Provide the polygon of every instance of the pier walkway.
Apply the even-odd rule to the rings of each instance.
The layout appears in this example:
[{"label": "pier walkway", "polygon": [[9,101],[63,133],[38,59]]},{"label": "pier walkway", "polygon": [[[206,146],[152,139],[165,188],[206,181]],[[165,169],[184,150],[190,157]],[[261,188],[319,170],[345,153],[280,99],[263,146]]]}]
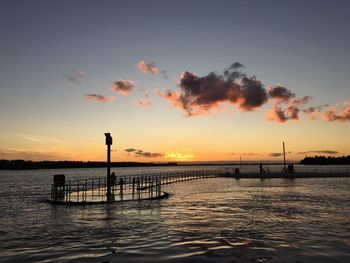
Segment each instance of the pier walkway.
[{"label": "pier walkway", "polygon": [[[111,183],[111,188],[112,202],[123,201],[160,199],[168,196],[169,195],[161,190],[163,184],[169,184],[184,181],[216,177],[222,174],[222,170],[201,170],[199,171],[194,171],[172,172],[151,174],[123,176],[116,176]],[[107,177],[101,178],[87,179],[66,181],[52,184],[50,202],[56,204],[84,204],[107,203]]]},{"label": "pier walkway", "polygon": [[116,176],[111,183],[111,191],[112,201],[107,201],[107,181],[106,177],[100,178],[75,180],[52,183],[51,190],[50,202],[54,204],[63,204],[78,205],[97,204],[122,201],[147,200],[159,199],[168,197],[168,194],[162,191],[162,185],[185,181],[217,177],[236,178],[236,179],[245,178],[258,178],[262,179],[271,178],[286,178],[339,177],[350,177],[350,168],[315,168],[309,167],[296,169],[293,173],[284,171],[280,168],[271,167],[271,170],[266,166],[262,174],[254,167],[243,169],[235,167],[207,170],[183,171],[136,175],[120,176]]}]

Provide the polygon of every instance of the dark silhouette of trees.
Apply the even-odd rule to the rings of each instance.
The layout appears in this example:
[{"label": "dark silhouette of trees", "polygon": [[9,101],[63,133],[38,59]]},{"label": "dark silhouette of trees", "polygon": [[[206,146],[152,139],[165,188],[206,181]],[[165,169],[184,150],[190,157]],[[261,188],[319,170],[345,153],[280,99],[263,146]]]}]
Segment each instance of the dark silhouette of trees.
[{"label": "dark silhouette of trees", "polygon": [[301,159],[300,164],[311,165],[350,165],[350,155],[348,156],[337,157],[329,156],[323,156],[305,157],[302,161]]}]

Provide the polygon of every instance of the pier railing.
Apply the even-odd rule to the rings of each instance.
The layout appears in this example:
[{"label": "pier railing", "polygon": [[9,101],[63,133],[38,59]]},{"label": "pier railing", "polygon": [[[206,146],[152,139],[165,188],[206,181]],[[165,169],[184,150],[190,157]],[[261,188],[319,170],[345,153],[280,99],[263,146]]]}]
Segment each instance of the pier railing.
[{"label": "pier railing", "polygon": [[[165,194],[161,189],[162,185],[176,182],[213,177],[217,176],[222,172],[219,170],[204,170],[200,171],[191,171],[173,172],[125,176],[117,176],[111,183],[111,193],[112,201],[140,200],[162,198]],[[53,183],[51,187],[51,196],[50,201],[57,204],[66,203],[78,204],[99,203],[107,202],[107,179],[105,178],[96,178],[90,179],[74,180],[56,183]]]},{"label": "pier railing", "polygon": [[[240,169],[236,167],[225,168],[213,170],[205,170],[183,171],[137,175],[121,176],[117,176],[111,183],[111,201],[118,201],[156,199],[166,196],[162,189],[161,185],[190,180],[201,179],[221,176],[238,178],[242,177],[251,178],[264,178],[303,177],[331,177],[350,176],[350,168],[334,168],[330,167],[324,168],[314,167],[296,167],[293,173],[287,171],[281,170],[281,167],[272,167],[275,169],[270,169],[267,165],[261,174],[258,168],[248,167],[251,169]],[[98,178],[77,180],[65,181],[52,184],[51,189],[51,196],[50,201],[58,204],[63,203],[82,204],[107,202],[107,181],[104,176],[103,178]]]},{"label": "pier railing", "polygon": [[[350,167],[305,167],[295,166],[293,173],[303,175],[307,175],[314,174],[320,176],[340,176],[344,175],[345,176],[350,175]],[[222,173],[241,174],[257,174],[261,172],[258,165],[241,167],[240,166],[232,167],[225,167],[221,169]],[[263,174],[288,174],[291,172],[282,168],[284,167],[273,165],[263,165]]]}]

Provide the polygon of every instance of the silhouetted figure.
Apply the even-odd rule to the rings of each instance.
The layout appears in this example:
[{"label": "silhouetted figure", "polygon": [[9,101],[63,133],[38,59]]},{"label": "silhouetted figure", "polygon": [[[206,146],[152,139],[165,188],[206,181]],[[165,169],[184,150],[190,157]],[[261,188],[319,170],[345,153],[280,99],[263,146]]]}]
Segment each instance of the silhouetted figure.
[{"label": "silhouetted figure", "polygon": [[116,176],[114,172],[112,172],[111,176],[110,174],[110,178],[111,194],[111,200],[115,200],[115,195],[114,197],[115,190]]},{"label": "silhouetted figure", "polygon": [[110,177],[111,182],[111,186],[114,187],[115,186],[116,176],[114,172],[113,171]]},{"label": "silhouetted figure", "polygon": [[120,186],[121,194],[123,190],[124,181],[123,178],[120,178],[119,184]]},{"label": "silhouetted figure", "polygon": [[291,163],[290,168],[291,173],[294,173],[294,165],[292,164]]},{"label": "silhouetted figure", "polygon": [[263,169],[263,165],[264,164],[260,163],[259,167],[260,171],[260,174],[262,174],[264,170]]}]

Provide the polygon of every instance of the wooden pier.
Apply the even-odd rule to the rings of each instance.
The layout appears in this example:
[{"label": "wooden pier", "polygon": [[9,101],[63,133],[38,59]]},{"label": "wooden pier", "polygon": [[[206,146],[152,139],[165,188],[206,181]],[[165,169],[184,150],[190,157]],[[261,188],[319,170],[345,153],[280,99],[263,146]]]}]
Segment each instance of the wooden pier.
[{"label": "wooden pier", "polygon": [[162,185],[191,180],[215,177],[220,175],[220,171],[214,170],[204,170],[200,171],[195,171],[173,172],[152,174],[125,176],[116,176],[110,183],[111,188],[110,201],[107,197],[107,191],[108,187],[107,178],[100,178],[64,181],[54,182],[51,187],[51,191],[50,202],[54,204],[67,204],[78,205],[97,204],[124,201],[161,199],[168,197],[168,194],[162,191]]},{"label": "wooden pier", "polygon": [[276,170],[268,170],[263,173],[259,173],[257,169],[253,170],[240,170],[236,168],[226,168],[214,170],[202,170],[175,172],[171,172],[150,174],[123,176],[117,176],[110,182],[111,190],[110,200],[107,199],[107,177],[100,178],[53,182],[51,188],[51,196],[49,201],[54,204],[80,205],[108,203],[124,201],[147,200],[160,199],[168,197],[168,194],[162,191],[162,185],[191,180],[219,177],[233,178],[237,179],[244,178],[258,178],[262,179],[273,178],[284,178],[288,179],[307,178],[346,177],[350,177],[350,168],[309,168],[297,169],[292,173]]}]

